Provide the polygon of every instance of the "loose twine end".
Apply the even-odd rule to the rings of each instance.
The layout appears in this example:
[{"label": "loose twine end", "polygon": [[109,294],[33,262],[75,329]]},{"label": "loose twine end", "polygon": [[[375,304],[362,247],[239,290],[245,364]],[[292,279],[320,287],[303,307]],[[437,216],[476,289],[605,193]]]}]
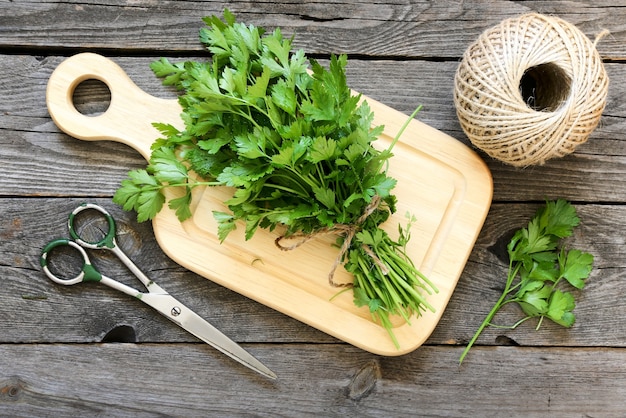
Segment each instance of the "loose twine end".
[{"label": "loose twine end", "polygon": [[596,48],[598,43],[605,37],[609,35],[610,33],[611,32],[607,29],[603,29],[600,33],[597,34],[593,43],[594,48]]},{"label": "loose twine end", "polygon": [[[314,238],[318,236],[330,233],[335,233],[343,236],[343,243],[328,275],[328,281],[331,286],[336,287],[352,287],[353,283],[338,283],[334,281],[334,276],[337,268],[342,262],[344,257],[351,245],[353,239],[356,234],[361,228],[361,226],[365,221],[379,206],[381,202],[380,196],[375,195],[365,209],[360,217],[352,224],[337,224],[330,228],[324,228],[308,234],[295,234],[288,236],[282,235],[275,239],[275,244],[281,251],[292,251]],[[376,255],[368,245],[362,245],[363,250],[368,254],[384,274],[388,274],[388,269]],[[290,245],[283,245],[282,240],[288,238],[298,240]]]}]

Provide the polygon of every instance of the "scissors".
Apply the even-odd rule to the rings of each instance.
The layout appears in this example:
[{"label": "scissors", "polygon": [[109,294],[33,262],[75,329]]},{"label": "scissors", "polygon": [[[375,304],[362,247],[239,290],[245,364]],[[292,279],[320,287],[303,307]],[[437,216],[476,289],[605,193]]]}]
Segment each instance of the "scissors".
[{"label": "scissors", "polygon": [[[68,225],[71,239],[56,239],[51,241],[43,248],[40,260],[41,267],[47,276],[53,281],[62,285],[72,285],[84,282],[98,282],[136,298],[147,304],[178,325],[203,341],[240,363],[271,379],[276,379],[276,375],[258,360],[198,315],[178,301],[145,275],[128,257],[116,243],[116,227],[114,218],[102,207],[91,203],[85,203],[75,209],[69,216]],[[140,291],[101,274],[92,264],[84,248],[96,250],[108,250],[114,253],[134,274],[146,288],[147,292]],[[76,277],[70,278],[56,276],[48,267],[49,255],[52,249],[61,246],[68,246],[77,250],[82,257],[83,263],[82,270]],[[92,242],[81,238],[75,227],[76,216],[81,212],[88,209],[93,209],[101,213],[105,218],[108,224],[108,229],[102,239]]]}]

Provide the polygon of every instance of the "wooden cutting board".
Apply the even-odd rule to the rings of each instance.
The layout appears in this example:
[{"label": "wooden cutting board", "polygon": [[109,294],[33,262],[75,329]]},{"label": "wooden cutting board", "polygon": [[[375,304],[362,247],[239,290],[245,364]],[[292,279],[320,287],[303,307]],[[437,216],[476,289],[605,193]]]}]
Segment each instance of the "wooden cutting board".
[{"label": "wooden cutting board", "polygon": [[[179,264],[219,284],[372,353],[390,356],[405,354],[419,347],[434,330],[452,294],[489,209],[492,195],[492,178],[484,162],[468,147],[451,137],[416,120],[412,120],[395,148],[388,173],[399,181],[394,192],[399,200],[397,213],[383,225],[393,237],[397,236],[398,223],[405,225],[407,211],[417,217],[407,252],[418,267],[440,290],[427,298],[437,311],[413,319],[410,324],[398,318],[394,322],[394,332],[400,344],[399,350],[394,346],[384,328],[373,322],[367,309],[354,307],[351,292],[345,292],[334,298],[340,289],[328,285],[327,276],[338,250],[330,245],[337,237],[329,236],[317,238],[293,251],[283,252],[274,246],[275,233],[260,231],[249,241],[244,240],[242,227],[231,233],[222,245],[217,238],[213,210],[227,210],[222,203],[232,192],[226,188],[198,188],[194,193],[193,217],[181,224],[172,211],[165,207],[152,222],[157,240],[166,254]],[[178,101],[156,98],[139,89],[118,65],[106,58],[92,53],[83,53],[65,60],[53,72],[47,85],[47,103],[50,115],[59,128],[71,136],[84,140],[112,140],[130,145],[148,159],[152,142],[160,136],[152,122],[164,122],[182,128]],[[72,99],[77,84],[90,79],[103,81],[111,91],[111,102],[106,112],[97,116],[84,116],[75,109]],[[372,99],[365,97],[375,114],[374,125],[384,125],[386,130],[375,145],[385,149],[406,120],[407,116]],[[336,281],[351,282],[351,276],[342,269],[337,269]]]}]

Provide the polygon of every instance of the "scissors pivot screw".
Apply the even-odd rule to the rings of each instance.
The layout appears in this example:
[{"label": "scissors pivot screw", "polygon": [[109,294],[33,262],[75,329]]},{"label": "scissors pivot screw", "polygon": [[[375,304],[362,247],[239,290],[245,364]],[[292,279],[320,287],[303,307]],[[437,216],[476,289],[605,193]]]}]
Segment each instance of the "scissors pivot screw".
[{"label": "scissors pivot screw", "polygon": [[172,308],[171,311],[172,316],[177,316],[181,314],[181,310],[180,307],[176,306]]}]

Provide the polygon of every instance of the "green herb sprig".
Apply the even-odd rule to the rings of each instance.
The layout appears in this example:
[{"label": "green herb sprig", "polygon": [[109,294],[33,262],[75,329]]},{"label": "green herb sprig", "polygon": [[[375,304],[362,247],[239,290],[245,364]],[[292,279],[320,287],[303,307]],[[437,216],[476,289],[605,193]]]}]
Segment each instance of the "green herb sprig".
[{"label": "green herb sprig", "polygon": [[367,103],[351,92],[346,81],[347,55],[331,56],[329,68],[325,69],[316,60],[307,58],[302,50],[292,51],[292,39],[284,39],[279,28],[267,34],[264,29],[236,22],[232,13],[225,11],[223,20],[215,16],[203,18],[207,26],[200,30],[200,39],[211,54],[211,61],[172,63],[164,58],[152,63],[151,68],[164,82],[184,92],[179,97],[185,129],[181,130],[167,124],[155,124],[163,136],[152,145],[152,155],[146,169],[132,171],[115,194],[114,201],[128,210],[136,210],[140,221],[153,218],[165,203],[164,188],[177,188],[181,196],[167,202],[181,221],[190,217],[191,192],[194,187],[219,185],[233,187],[233,196],[225,202],[229,210],[213,212],[218,224],[218,237],[222,242],[242,221],[247,240],[260,228],[280,231],[283,237],[306,236],[330,232],[338,233],[338,245],[344,247],[339,260],[354,277],[353,290],[355,305],[368,307],[373,317],[384,326],[397,346],[390,317],[397,314],[406,320],[426,309],[434,310],[423,295],[438,291],[415,267],[405,252],[410,233],[411,216],[406,227],[399,226],[398,239],[393,239],[380,226],[396,209],[396,197],[391,193],[397,182],[386,173],[398,135],[387,149],[379,151],[371,145],[383,131],[383,126],[372,127],[373,113]]},{"label": "green herb sprig", "polygon": [[581,223],[575,208],[569,202],[560,199],[555,201],[549,201],[539,209],[526,228],[522,228],[515,233],[507,246],[509,265],[506,283],[502,294],[467,345],[460,358],[461,363],[483,330],[488,326],[497,326],[492,324],[493,318],[502,307],[510,303],[517,303],[526,316],[511,326],[501,328],[513,329],[531,318],[539,318],[536,330],[540,327],[545,317],[564,327],[571,327],[575,321],[574,309],[575,305],[574,294],[559,288],[562,282],[576,289],[582,289],[591,272],[594,259],[592,255],[576,249],[566,249],[561,245],[563,239],[572,235],[573,229]]}]

